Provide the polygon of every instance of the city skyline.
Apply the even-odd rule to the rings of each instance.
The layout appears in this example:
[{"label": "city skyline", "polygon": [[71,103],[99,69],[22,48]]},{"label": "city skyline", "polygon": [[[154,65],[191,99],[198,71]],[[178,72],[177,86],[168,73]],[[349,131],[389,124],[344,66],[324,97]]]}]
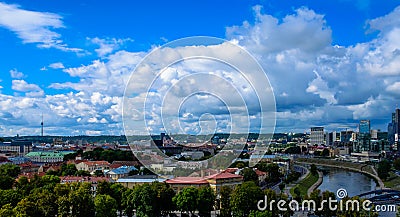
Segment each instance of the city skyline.
[{"label": "city skyline", "polygon": [[[250,52],[261,65],[268,77],[275,95],[276,107],[276,132],[306,132],[313,126],[321,126],[330,131],[346,127],[356,129],[360,120],[370,120],[370,128],[387,132],[387,126],[391,121],[391,115],[400,101],[400,67],[399,63],[400,37],[400,1],[380,2],[375,0],[367,1],[352,1],[340,0],[328,2],[298,1],[253,1],[245,2],[237,0],[228,5],[218,2],[207,1],[200,5],[186,3],[154,1],[143,3],[118,2],[110,4],[104,1],[84,1],[77,5],[66,1],[52,2],[0,1],[0,55],[2,59],[0,83],[0,136],[31,135],[41,135],[41,121],[44,121],[44,135],[124,135],[122,123],[122,99],[126,84],[133,69],[149,52],[165,43],[184,37],[203,35],[222,38],[238,45]],[[197,107],[198,109],[181,115],[192,119],[187,121],[189,133],[197,132],[195,121],[211,109],[216,115],[216,120],[223,120],[226,114],[219,108],[213,108],[221,102],[203,100],[200,107],[197,101],[188,101],[187,107]],[[167,75],[169,82],[176,78],[174,73]],[[192,48],[184,47],[189,53]]]}]

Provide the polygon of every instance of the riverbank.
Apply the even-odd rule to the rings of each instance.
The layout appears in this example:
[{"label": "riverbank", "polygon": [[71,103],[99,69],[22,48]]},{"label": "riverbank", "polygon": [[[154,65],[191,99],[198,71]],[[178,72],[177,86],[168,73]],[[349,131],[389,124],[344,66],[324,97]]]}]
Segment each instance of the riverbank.
[{"label": "riverbank", "polygon": [[[308,195],[308,190],[315,184],[319,181],[319,175],[317,174],[312,174],[310,171],[307,176],[296,184],[295,186],[290,189],[290,191],[291,195],[295,195],[294,189],[297,188],[299,189],[300,195],[301,197]],[[322,179],[321,181],[320,185],[322,183]]]},{"label": "riverbank", "polygon": [[374,168],[371,166],[366,164],[350,163],[352,162],[336,161],[327,159],[309,158],[299,158],[295,160],[295,163],[302,164],[314,164],[317,166],[335,167],[336,168],[345,169],[365,174],[365,175],[369,176],[374,179],[377,184],[382,189],[386,188],[385,187],[384,182],[378,177],[376,172]]},{"label": "riverbank", "polygon": [[317,171],[318,173],[318,178],[317,182],[316,182],[307,190],[307,194],[309,197],[314,190],[315,190],[322,184],[323,180],[323,173],[321,171]]}]

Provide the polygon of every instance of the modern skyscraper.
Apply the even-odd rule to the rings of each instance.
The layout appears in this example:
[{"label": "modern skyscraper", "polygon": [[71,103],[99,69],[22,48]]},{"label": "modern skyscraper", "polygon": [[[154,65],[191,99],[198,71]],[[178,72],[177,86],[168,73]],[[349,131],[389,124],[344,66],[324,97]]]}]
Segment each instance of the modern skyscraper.
[{"label": "modern skyscraper", "polygon": [[370,151],[371,149],[371,143],[370,124],[370,120],[361,120],[359,124],[359,128],[358,145],[357,150],[354,151]]},{"label": "modern skyscraper", "polygon": [[332,146],[334,145],[337,140],[338,142],[337,135],[336,131],[334,131],[329,133],[327,131],[325,139],[326,140],[325,143],[327,146]]},{"label": "modern skyscraper", "polygon": [[310,140],[310,144],[313,145],[324,145],[324,127],[312,127],[311,129]]},{"label": "modern skyscraper", "polygon": [[359,133],[362,134],[369,134],[370,132],[370,120],[361,120],[359,126]]},{"label": "modern skyscraper", "polygon": [[[400,109],[396,108],[395,112],[393,113],[392,114],[392,122],[388,124],[388,137],[389,145],[391,146],[395,145],[399,146],[399,141],[398,143],[400,131]],[[397,146],[397,150],[400,151],[400,148],[398,147]]]}]

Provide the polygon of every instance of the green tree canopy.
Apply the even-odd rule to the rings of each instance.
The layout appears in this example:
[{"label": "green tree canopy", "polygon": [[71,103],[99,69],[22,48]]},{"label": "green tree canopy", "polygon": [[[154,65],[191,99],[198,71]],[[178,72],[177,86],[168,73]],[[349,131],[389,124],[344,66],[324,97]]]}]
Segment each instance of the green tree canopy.
[{"label": "green tree canopy", "polygon": [[182,189],[178,194],[177,193],[173,199],[173,200],[177,207],[181,212],[187,212],[194,213],[196,209],[198,206],[198,198],[197,200],[198,193],[198,189],[194,187],[189,187]]},{"label": "green tree canopy", "polygon": [[215,194],[213,190],[208,186],[207,187],[203,187],[199,188],[198,193],[197,204],[198,202],[198,209],[200,217],[207,217],[211,216],[211,211],[212,211],[215,204],[216,195]]},{"label": "green tree canopy", "polygon": [[240,175],[244,176],[243,177],[243,180],[246,181],[252,181],[256,183],[257,185],[258,183],[258,176],[254,170],[250,168],[245,168],[240,171]]},{"label": "green tree canopy", "polygon": [[377,171],[379,178],[383,179],[384,180],[388,178],[389,177],[389,173],[391,168],[391,166],[390,162],[386,160],[381,160],[383,161],[379,162],[378,166]]},{"label": "green tree canopy", "polygon": [[117,217],[117,204],[116,200],[109,195],[97,194],[94,200],[94,201],[96,213],[96,217]]},{"label": "green tree canopy", "polygon": [[230,217],[231,215],[231,207],[230,202],[231,198],[232,190],[233,189],[228,186],[222,186],[220,190],[220,209],[220,213],[221,217]]},{"label": "green tree canopy", "polygon": [[263,194],[261,190],[255,183],[250,181],[251,182],[245,182],[240,185],[238,185],[235,189],[232,194],[231,201],[231,205],[234,216],[237,217],[247,216],[250,212],[252,210],[257,210],[257,204],[259,200],[263,199]]},{"label": "green tree canopy", "polygon": [[157,206],[156,202],[157,196],[157,192],[148,184],[142,184],[144,185],[139,185],[134,188],[133,192],[133,196],[132,200],[134,201],[134,206],[136,209],[136,216],[141,217],[147,217],[156,216],[157,212],[156,208]]}]

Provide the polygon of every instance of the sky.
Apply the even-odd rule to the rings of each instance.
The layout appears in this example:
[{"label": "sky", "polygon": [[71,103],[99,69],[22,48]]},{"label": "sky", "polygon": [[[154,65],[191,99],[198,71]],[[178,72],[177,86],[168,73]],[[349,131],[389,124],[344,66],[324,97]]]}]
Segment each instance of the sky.
[{"label": "sky", "polygon": [[[261,0],[203,1],[196,3],[189,1],[108,1],[94,0],[74,2],[64,0],[0,1],[0,136],[31,135],[40,135],[40,125],[43,114],[46,135],[125,135],[123,120],[123,94],[128,83],[140,84],[130,78],[136,67],[150,52],[166,43],[185,37],[208,36],[224,39],[241,47],[253,55],[265,72],[273,91],[276,105],[276,132],[306,132],[313,126],[323,126],[328,130],[357,129],[357,123],[363,119],[371,119],[371,128],[385,131],[400,97],[400,0],[326,0],[303,0],[271,1]],[[234,125],[228,121],[229,107],[215,97],[206,97],[201,94],[187,100],[178,115],[185,133],[199,133],[199,120],[217,120],[220,131],[231,129]],[[149,133],[155,133],[166,130],[156,118],[160,111],[145,114]],[[214,63],[207,65],[207,73],[220,74],[222,78],[237,78],[229,70]],[[197,63],[169,67],[178,73],[166,74],[170,82],[179,78]],[[180,49],[176,48],[158,60],[164,63],[173,52],[194,52],[196,48],[188,46]],[[237,107],[234,114],[246,121],[250,114]],[[223,93],[230,93],[231,87],[212,83]],[[253,95],[249,94],[246,107],[250,107]],[[212,48],[223,52],[224,44]],[[249,119],[257,119],[256,111]],[[143,79],[154,75],[142,74]],[[169,132],[179,132],[176,128]]]}]

